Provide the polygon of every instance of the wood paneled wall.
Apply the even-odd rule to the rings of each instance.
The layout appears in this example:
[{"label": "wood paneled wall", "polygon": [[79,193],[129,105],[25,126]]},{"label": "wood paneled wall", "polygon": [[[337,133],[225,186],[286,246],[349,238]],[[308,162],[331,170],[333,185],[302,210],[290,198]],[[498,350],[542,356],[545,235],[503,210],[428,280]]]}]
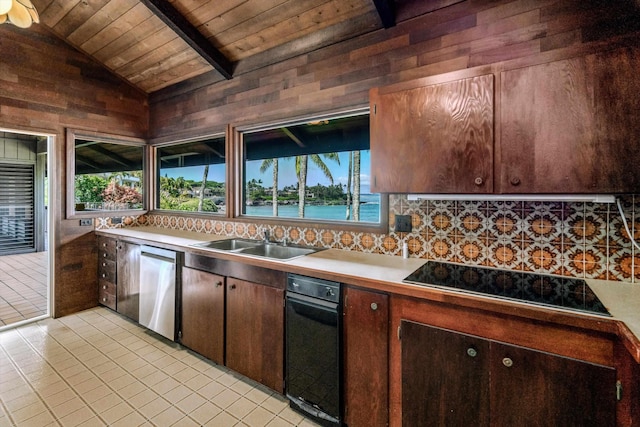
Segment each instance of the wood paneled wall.
[{"label": "wood paneled wall", "polygon": [[[231,80],[196,86],[199,80],[158,91],[150,96],[151,138],[161,140],[198,135],[213,130],[222,130],[226,124],[253,124],[368,104],[368,90],[373,87],[510,60],[529,60],[533,57],[550,60],[611,48],[638,39],[640,24],[637,1],[631,0],[608,2],[593,0],[469,0],[455,3],[430,13],[405,21],[390,29],[381,30],[261,69],[244,73],[242,60],[237,67],[238,75]],[[420,2],[399,2],[398,16],[414,16],[406,7],[420,8]]]},{"label": "wood paneled wall", "polygon": [[29,132],[40,132],[55,135],[54,151],[49,153],[55,165],[50,176],[50,186],[56,192],[48,207],[54,211],[55,269],[55,309],[53,314],[57,317],[94,306],[97,302],[96,247],[92,228],[79,226],[79,220],[65,220],[65,128],[73,128],[139,137],[145,137],[148,130],[148,108],[146,95],[132,88],[86,57],[62,42],[39,25],[23,30],[10,25],[0,25],[0,128]]}]

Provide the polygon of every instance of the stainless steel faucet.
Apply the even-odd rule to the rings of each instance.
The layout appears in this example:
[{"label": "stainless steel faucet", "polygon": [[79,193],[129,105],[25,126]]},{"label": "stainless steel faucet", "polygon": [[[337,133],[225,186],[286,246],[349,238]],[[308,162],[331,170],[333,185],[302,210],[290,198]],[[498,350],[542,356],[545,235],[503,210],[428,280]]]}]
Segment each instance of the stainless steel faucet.
[{"label": "stainless steel faucet", "polygon": [[264,232],[264,237],[263,239],[264,243],[270,243],[270,233],[268,229],[265,229]]}]

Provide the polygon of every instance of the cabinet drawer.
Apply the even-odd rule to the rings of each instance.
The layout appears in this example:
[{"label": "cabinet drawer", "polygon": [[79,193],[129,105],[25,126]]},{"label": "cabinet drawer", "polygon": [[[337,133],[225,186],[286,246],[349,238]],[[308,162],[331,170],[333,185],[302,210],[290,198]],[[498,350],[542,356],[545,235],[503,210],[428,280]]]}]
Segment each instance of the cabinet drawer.
[{"label": "cabinet drawer", "polygon": [[115,261],[116,259],[117,243],[116,239],[100,237],[98,239],[98,252],[99,260],[111,260]]},{"label": "cabinet drawer", "polygon": [[116,310],[116,288],[114,284],[108,282],[100,281],[99,284],[98,301],[99,303],[112,309],[112,310]]},{"label": "cabinet drawer", "polygon": [[103,272],[101,271],[107,270],[112,271],[110,270],[116,271],[116,261],[115,261],[108,259],[99,259],[98,268],[98,272]]},{"label": "cabinet drawer", "polygon": [[99,260],[98,272],[98,276],[99,280],[103,280],[111,282],[116,284],[116,264],[114,261],[106,260]]}]

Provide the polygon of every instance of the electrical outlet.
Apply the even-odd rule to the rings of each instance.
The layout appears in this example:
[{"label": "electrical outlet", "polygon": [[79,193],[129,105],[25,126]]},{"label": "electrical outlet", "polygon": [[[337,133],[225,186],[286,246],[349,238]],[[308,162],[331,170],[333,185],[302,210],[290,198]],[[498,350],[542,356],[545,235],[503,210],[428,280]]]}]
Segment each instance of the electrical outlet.
[{"label": "electrical outlet", "polygon": [[122,218],[120,217],[112,217],[111,220],[111,224],[117,225],[115,224],[121,224],[122,222]]},{"label": "electrical outlet", "polygon": [[411,216],[409,215],[396,215],[395,218],[395,232],[411,232],[412,230],[412,225]]},{"label": "electrical outlet", "polygon": [[84,218],[86,219],[80,219],[79,223],[81,227],[82,226],[92,226],[93,224],[93,219],[89,218]]}]

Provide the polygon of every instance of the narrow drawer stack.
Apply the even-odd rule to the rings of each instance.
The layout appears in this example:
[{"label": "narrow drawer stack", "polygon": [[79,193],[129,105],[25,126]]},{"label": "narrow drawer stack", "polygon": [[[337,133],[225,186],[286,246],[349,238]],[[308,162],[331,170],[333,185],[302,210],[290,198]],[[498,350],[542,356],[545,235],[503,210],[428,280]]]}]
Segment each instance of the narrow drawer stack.
[{"label": "narrow drawer stack", "polygon": [[99,303],[116,311],[116,297],[117,293],[116,282],[116,271],[117,240],[112,238],[104,237],[99,236],[98,241],[98,287],[99,285],[98,300]]}]

